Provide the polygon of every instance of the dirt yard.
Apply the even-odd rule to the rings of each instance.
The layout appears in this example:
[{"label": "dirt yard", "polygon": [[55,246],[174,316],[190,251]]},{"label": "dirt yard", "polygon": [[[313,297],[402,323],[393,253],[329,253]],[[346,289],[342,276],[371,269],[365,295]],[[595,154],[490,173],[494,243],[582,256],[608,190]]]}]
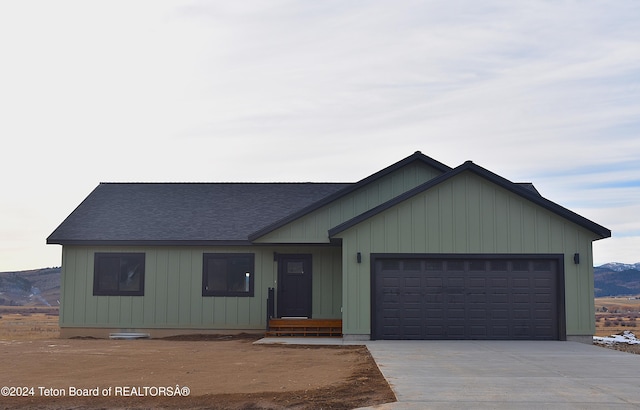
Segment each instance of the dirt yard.
[{"label": "dirt yard", "polygon": [[[225,409],[349,409],[396,401],[394,396],[365,346],[318,347],[271,345],[254,345],[257,336],[250,335],[142,340],[63,339],[51,337],[51,332],[37,332],[47,327],[42,323],[32,326],[21,324],[26,336],[21,338],[14,317],[7,317],[6,311],[0,322],[0,330],[12,330],[7,334],[0,331],[0,389],[0,408],[202,408]],[[29,321],[28,316],[22,316],[24,323]]]}]

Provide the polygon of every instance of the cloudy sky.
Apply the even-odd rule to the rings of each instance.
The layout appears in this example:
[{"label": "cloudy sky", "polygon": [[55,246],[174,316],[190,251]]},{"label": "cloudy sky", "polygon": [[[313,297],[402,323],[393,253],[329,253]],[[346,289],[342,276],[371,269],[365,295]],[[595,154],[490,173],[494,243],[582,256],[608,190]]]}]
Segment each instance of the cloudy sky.
[{"label": "cloudy sky", "polygon": [[0,222],[0,272],[61,265],[61,247],[44,243],[47,236],[100,182],[227,181],[356,181],[419,150],[451,167],[470,160],[513,181],[533,181],[542,195],[612,230],[614,237],[594,243],[595,262],[640,262],[640,2],[633,0],[599,1],[469,1],[310,1],[48,1],[8,0],[0,2],[0,135],[2,139]]}]

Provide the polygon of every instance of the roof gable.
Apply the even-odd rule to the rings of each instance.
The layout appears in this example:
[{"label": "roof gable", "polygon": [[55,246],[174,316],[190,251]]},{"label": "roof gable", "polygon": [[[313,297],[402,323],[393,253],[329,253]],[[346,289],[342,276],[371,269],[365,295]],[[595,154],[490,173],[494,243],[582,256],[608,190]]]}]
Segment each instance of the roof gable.
[{"label": "roof gable", "polygon": [[571,211],[541,196],[532,184],[520,184],[514,183],[472,162],[468,161],[448,172],[394,198],[387,202],[329,230],[329,237],[332,237],[359,223],[376,215],[404,201],[439,185],[464,172],[471,172],[492,183],[497,185],[562,217],[596,234],[601,238],[606,238],[611,236],[610,230]]},{"label": "roof gable", "polygon": [[347,197],[357,191],[361,190],[370,185],[380,181],[402,169],[412,165],[419,164],[433,169],[437,175],[450,171],[451,168],[423,154],[418,150],[414,154],[379,171],[324,198],[296,212],[291,214],[280,220],[253,233],[249,237],[250,240],[255,241],[275,231],[320,209]]}]

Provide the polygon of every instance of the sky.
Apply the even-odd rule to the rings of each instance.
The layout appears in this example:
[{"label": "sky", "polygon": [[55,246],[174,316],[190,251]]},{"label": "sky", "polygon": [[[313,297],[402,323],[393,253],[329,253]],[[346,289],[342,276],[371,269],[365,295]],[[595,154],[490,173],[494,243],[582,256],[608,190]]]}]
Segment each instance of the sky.
[{"label": "sky", "polygon": [[266,0],[254,1],[67,1],[4,0],[0,2],[0,136],[3,145],[0,166],[0,271],[24,270],[61,265],[61,246],[45,244],[46,238],[100,182],[355,182],[418,151],[455,168],[468,159],[514,182],[532,182],[545,197],[612,230],[612,237],[594,242],[594,264],[640,262],[640,2],[634,0],[577,1],[529,0],[365,1]]}]

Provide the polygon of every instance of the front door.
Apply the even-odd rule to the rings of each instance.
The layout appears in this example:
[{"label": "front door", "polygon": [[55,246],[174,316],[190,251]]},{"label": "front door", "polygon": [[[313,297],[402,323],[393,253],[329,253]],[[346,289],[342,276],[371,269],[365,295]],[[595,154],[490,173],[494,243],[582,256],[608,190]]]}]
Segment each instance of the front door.
[{"label": "front door", "polygon": [[278,255],[278,303],[277,315],[280,317],[302,317],[311,318],[312,303],[311,299],[312,293],[312,286],[311,255],[307,254],[300,255]]}]

